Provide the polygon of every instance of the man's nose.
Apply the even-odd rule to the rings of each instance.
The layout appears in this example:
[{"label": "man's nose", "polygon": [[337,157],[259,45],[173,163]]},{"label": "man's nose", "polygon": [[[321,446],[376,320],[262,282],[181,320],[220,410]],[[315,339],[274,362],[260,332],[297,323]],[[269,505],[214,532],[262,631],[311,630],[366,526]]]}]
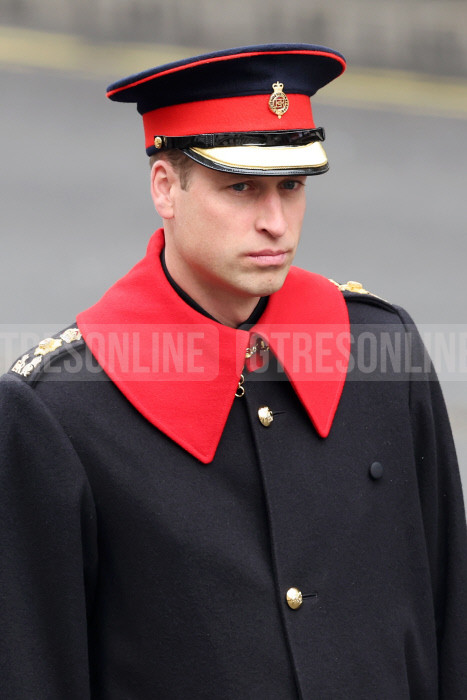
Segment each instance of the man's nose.
[{"label": "man's nose", "polygon": [[282,199],[279,192],[264,194],[259,203],[259,209],[256,221],[256,227],[258,231],[269,234],[275,238],[283,236],[287,230],[287,222],[285,217]]}]

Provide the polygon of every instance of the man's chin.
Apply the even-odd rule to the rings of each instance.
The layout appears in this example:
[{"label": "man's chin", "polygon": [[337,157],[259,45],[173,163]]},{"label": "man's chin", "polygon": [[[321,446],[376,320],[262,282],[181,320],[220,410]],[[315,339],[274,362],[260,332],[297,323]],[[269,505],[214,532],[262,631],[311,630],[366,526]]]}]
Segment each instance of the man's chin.
[{"label": "man's chin", "polygon": [[255,288],[251,290],[253,296],[261,297],[268,296],[280,290],[284,283],[287,275],[287,273],[283,273],[285,274],[275,276],[274,279],[269,279],[269,280],[260,282],[256,285],[254,285]]}]

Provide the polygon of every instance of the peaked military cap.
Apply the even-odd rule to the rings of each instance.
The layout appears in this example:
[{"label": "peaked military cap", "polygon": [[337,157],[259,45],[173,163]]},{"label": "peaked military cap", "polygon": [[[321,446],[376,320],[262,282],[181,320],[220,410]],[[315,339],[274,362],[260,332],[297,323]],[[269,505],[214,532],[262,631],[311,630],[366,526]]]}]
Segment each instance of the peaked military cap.
[{"label": "peaked military cap", "polygon": [[113,101],[134,102],[143,118],[147,154],[152,155],[169,148],[180,149],[193,160],[212,169],[242,174],[271,175],[309,175],[325,172],[328,168],[327,156],[322,145],[324,130],[314,124],[310,98],[322,87],[343,73],[346,67],[344,56],[326,47],[304,44],[274,44],[236,48],[199,56],[164,65],[123,79],[109,86],[107,96]]}]

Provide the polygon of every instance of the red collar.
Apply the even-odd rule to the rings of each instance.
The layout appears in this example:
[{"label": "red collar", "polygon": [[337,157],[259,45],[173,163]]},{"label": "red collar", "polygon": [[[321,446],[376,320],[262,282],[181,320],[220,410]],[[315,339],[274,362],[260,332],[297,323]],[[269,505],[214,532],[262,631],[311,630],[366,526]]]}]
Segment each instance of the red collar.
[{"label": "red collar", "polygon": [[[260,335],[265,340],[285,369],[295,391],[320,435],[325,438],[330,430],[344,384],[349,354],[349,323],[346,305],[340,291],[324,277],[292,267],[282,288],[271,296],[265,311],[251,331],[230,328],[206,317],[185,303],[171,286],[162,270],[160,254],[164,244],[164,236],[161,228],[150,240],[146,256],[125,276],[109,289],[99,302],[77,316],[77,324],[90,350],[107,374],[131,403],[146,419],[198,459],[205,463],[212,461],[231,408],[252,336]],[[202,431],[198,423],[201,410],[204,417]]]}]

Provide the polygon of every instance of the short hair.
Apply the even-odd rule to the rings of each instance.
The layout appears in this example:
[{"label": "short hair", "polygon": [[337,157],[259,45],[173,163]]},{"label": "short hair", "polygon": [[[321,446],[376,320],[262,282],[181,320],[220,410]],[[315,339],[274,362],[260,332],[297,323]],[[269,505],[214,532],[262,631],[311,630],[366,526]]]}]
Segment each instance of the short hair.
[{"label": "short hair", "polygon": [[183,153],[181,150],[172,148],[150,156],[149,163],[151,169],[155,162],[163,157],[167,159],[179,175],[181,188],[187,191],[189,184],[189,177],[194,161]]}]

